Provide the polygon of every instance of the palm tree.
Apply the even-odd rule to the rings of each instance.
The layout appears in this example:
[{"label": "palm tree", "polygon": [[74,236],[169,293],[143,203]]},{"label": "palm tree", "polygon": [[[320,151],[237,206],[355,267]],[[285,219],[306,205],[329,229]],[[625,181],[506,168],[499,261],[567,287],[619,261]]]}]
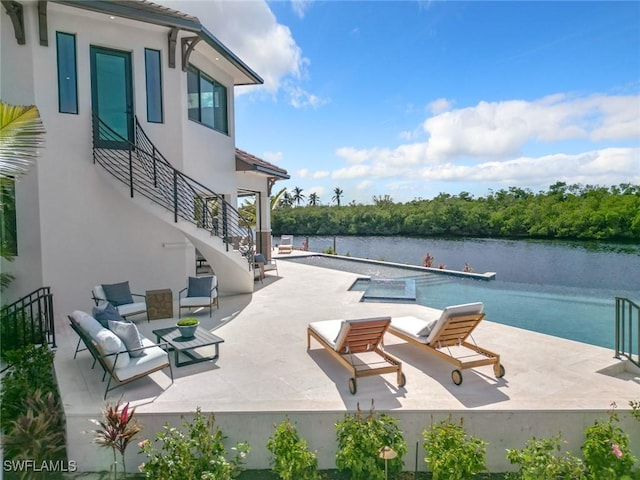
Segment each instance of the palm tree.
[{"label": "palm tree", "polygon": [[308,204],[311,206],[317,206],[320,202],[319,197],[317,193],[314,192],[309,195]]},{"label": "palm tree", "polygon": [[304,190],[296,186],[293,190],[292,198],[295,203],[299,206],[302,201],[303,199],[304,201],[305,196],[302,192]]},{"label": "palm tree", "polygon": [[38,110],[35,106],[18,106],[10,105],[0,101],[0,177],[14,179],[28,172],[38,154],[38,148],[43,145],[43,136],[45,132]]},{"label": "palm tree", "polygon": [[343,190],[338,187],[335,187],[333,191],[334,193],[332,200],[336,202],[337,206],[340,206],[341,202],[341,199],[343,195]]},{"label": "palm tree", "polygon": [[289,208],[293,206],[293,199],[290,193],[286,191],[285,191],[282,196],[279,203],[283,208]]},{"label": "palm tree", "polygon": [[[13,223],[12,219],[4,217],[8,212],[15,211],[15,196],[14,185],[15,179],[27,173],[38,155],[38,148],[43,145],[45,131],[38,110],[35,106],[18,106],[10,105],[0,101],[0,188],[2,192],[0,204],[0,211],[2,230],[2,240],[0,246],[1,257],[12,262],[14,254],[14,248],[9,246],[14,244],[12,227]],[[0,290],[5,289],[14,278],[12,274],[3,271],[0,275]],[[9,243],[9,235],[12,239]]]}]

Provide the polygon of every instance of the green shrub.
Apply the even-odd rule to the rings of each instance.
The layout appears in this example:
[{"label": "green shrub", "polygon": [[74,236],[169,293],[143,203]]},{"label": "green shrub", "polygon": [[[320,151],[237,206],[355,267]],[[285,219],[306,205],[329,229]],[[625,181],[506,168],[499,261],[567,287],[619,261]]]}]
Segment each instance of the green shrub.
[{"label": "green shrub", "polygon": [[13,427],[12,422],[27,414],[27,404],[25,398],[33,397],[38,390],[43,397],[52,393],[57,400],[58,394],[53,369],[54,352],[46,346],[37,346],[32,345],[6,353],[7,363],[13,366],[2,379],[2,389],[0,393],[0,427],[8,434]]},{"label": "green shrub", "polygon": [[520,466],[517,472],[508,474],[507,478],[515,480],[580,480],[585,479],[585,470],[583,462],[578,458],[566,451],[562,456],[555,453],[561,451],[560,441],[561,433],[553,437],[539,440],[534,437],[528,441],[523,449],[507,449],[507,458],[511,464],[516,464]]},{"label": "green shrub", "polygon": [[24,400],[26,412],[15,420],[9,422],[9,432],[3,437],[3,447],[5,458],[13,460],[34,460],[38,462],[62,460],[65,458],[65,446],[64,423],[62,419],[60,403],[51,391],[45,394],[37,389],[33,395]]},{"label": "green shrub", "polygon": [[426,453],[425,461],[433,474],[433,480],[462,480],[472,478],[478,473],[487,471],[485,456],[486,456],[486,442],[474,437],[467,437],[461,418],[459,424],[453,423],[450,416],[449,419],[440,422],[423,431],[423,436],[425,441],[424,446]]},{"label": "green shrub", "polygon": [[317,458],[314,452],[309,451],[306,440],[299,437],[296,426],[288,418],[277,426],[274,432],[271,436],[267,445],[268,450],[273,454],[272,464],[274,472],[283,480],[315,480],[320,478],[317,469]]},{"label": "green shrub", "polygon": [[613,404],[612,409],[609,413],[609,418],[604,420],[596,420],[593,426],[587,428],[585,432],[586,438],[582,446],[582,452],[587,468],[587,478],[596,480],[617,480],[625,478],[631,478],[632,470],[637,459],[629,452],[629,436],[617,425],[613,424],[619,420]]},{"label": "green shrub", "polygon": [[388,471],[393,474],[402,471],[403,464],[402,457],[407,453],[407,446],[396,419],[384,413],[374,413],[373,403],[368,415],[363,416],[358,404],[357,412],[352,415],[346,414],[343,420],[336,423],[336,429],[338,444],[338,451],[336,457],[336,466],[342,471],[348,471],[353,480],[383,480],[385,475],[385,461],[379,457],[380,450],[385,447],[390,447],[397,453],[397,457],[388,461]]},{"label": "green shrub", "polygon": [[[220,429],[214,425],[215,420],[212,414],[205,418],[198,407],[191,423],[184,421],[183,426],[183,431],[166,424],[153,443],[149,440],[144,440],[138,444],[142,451],[147,457],[147,462],[140,466],[140,471],[144,473],[145,478],[152,480],[229,480],[236,477],[240,472],[243,460],[250,449],[248,444],[242,443],[237,443],[235,456],[229,461],[226,457],[228,453],[223,442],[225,437]],[[153,444],[158,444],[157,449]]]}]

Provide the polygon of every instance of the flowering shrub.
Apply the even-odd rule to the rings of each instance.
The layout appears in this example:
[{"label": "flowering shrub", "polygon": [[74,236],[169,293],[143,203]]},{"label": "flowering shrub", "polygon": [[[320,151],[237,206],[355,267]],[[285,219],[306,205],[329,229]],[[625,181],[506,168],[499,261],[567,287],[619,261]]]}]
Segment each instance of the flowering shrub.
[{"label": "flowering shrub", "polygon": [[485,460],[486,450],[486,442],[474,437],[467,438],[461,419],[459,424],[453,423],[450,418],[440,422],[423,431],[424,447],[426,454],[425,460],[433,474],[433,480],[462,480],[474,477],[478,473],[487,471]]},{"label": "flowering shrub", "polygon": [[[138,467],[148,480],[184,480],[188,479],[209,480],[229,480],[239,475],[243,461],[250,448],[247,443],[238,443],[235,448],[236,454],[231,460],[227,460],[227,451],[223,443],[224,436],[220,429],[214,426],[214,416],[210,415],[205,418],[199,407],[191,423],[185,422],[183,426],[183,431],[166,424],[153,443],[148,439],[137,443],[141,450],[147,457],[147,462]],[[153,444],[160,444],[156,448]]]},{"label": "flowering shrub", "polygon": [[613,424],[619,420],[615,410],[615,404],[613,404],[607,420],[596,420],[593,426],[586,428],[586,438],[582,448],[582,452],[587,468],[587,478],[596,480],[617,480],[625,478],[630,478],[636,459],[629,451],[629,436],[618,425]]},{"label": "flowering shrub", "polygon": [[558,434],[552,438],[539,439],[533,438],[528,441],[523,449],[507,449],[507,458],[511,464],[519,465],[518,471],[506,474],[509,480],[555,480],[559,479],[574,480],[585,480],[583,462],[578,458],[567,452],[561,455],[557,454],[561,449],[560,439],[562,434]]}]

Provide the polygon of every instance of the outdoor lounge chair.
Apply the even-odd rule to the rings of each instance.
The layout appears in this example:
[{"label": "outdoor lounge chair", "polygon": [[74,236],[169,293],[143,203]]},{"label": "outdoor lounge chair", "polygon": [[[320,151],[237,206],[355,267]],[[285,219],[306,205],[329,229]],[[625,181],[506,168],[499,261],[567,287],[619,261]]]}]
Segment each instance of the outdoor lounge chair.
[{"label": "outdoor lounge chair", "polygon": [[[129,316],[145,313],[147,312],[146,297],[141,294],[131,293],[128,281],[122,283],[95,285],[92,290],[92,297],[96,305],[102,302],[107,301],[113,305],[121,316],[125,318]],[[142,298],[138,301],[134,301],[134,297]]]},{"label": "outdoor lounge chair", "polygon": [[183,309],[187,309],[209,307],[209,316],[211,317],[213,304],[219,309],[218,296],[218,289],[217,278],[214,274],[209,276],[195,277],[189,277],[188,282],[188,286],[179,291],[178,299],[179,305],[179,318]]},{"label": "outdoor lounge chair", "polygon": [[278,248],[278,253],[291,253],[293,250],[293,239],[292,235],[282,235],[280,241]]},{"label": "outdoor lounge chair", "polygon": [[[459,386],[462,382],[462,369],[472,368],[487,365],[493,365],[495,375],[498,379],[505,375],[505,369],[501,364],[499,355],[476,345],[471,336],[472,332],[485,316],[481,302],[446,307],[441,313],[439,317],[428,319],[421,319],[414,317],[393,317],[388,332],[418,347],[422,350],[435,355],[451,363],[456,366],[451,375],[453,382]],[[472,343],[467,341],[471,337]]]},{"label": "outdoor lounge chair", "polygon": [[362,377],[397,372],[397,381],[398,387],[404,387],[406,383],[406,378],[402,371],[402,365],[399,360],[382,350],[382,340],[391,322],[390,317],[380,317],[349,320],[333,320],[313,322],[309,324],[307,331],[307,349],[309,349],[312,336],[335,358],[352,373],[348,381],[349,391],[354,395],[357,391],[357,378]]}]

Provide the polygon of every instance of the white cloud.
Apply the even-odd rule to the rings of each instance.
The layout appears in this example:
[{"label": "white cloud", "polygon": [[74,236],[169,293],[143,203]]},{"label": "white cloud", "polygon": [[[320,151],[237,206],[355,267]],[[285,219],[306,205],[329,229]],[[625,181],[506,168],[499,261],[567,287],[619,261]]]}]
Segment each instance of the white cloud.
[{"label": "white cloud", "polygon": [[638,137],[638,104],[640,96],[613,96],[599,95],[571,98],[564,95],[556,95],[533,101],[514,100],[501,102],[480,102],[477,106],[444,112],[428,118],[422,126],[430,136],[428,143],[427,156],[431,162],[445,162],[466,156],[485,158],[507,158],[518,154],[527,142],[552,143],[572,139],[586,139],[595,141],[634,139]]},{"label": "white cloud", "polygon": [[263,156],[264,160],[265,160],[272,163],[276,163],[280,162],[283,158],[283,153],[281,152],[264,152],[262,156]]},{"label": "white cloud", "polygon": [[293,10],[299,18],[304,18],[307,12],[310,8],[314,0],[291,0],[291,6]]},{"label": "white cloud", "polygon": [[427,110],[433,114],[438,114],[450,110],[453,104],[448,100],[443,98],[441,98],[431,102],[427,106]]},{"label": "white cloud", "polygon": [[[157,3],[198,17],[205,26],[238,57],[263,78],[264,87],[240,87],[236,89],[237,94],[254,93],[263,90],[274,95],[283,88],[288,80],[289,85],[298,83],[305,77],[308,59],[304,57],[289,28],[279,23],[266,2],[262,0],[248,1],[236,1],[214,0],[203,1],[193,0],[153,0]],[[304,10],[309,7],[304,5],[309,2],[299,1],[299,7]]]},{"label": "white cloud", "polygon": [[371,188],[374,184],[374,182],[370,180],[365,180],[363,181],[358,183],[356,187],[357,190],[367,190]]},{"label": "white cloud", "polygon": [[297,171],[296,176],[301,178],[318,179],[328,178],[330,176],[330,172],[326,171],[317,171],[313,172],[306,168]]},{"label": "white cloud", "polygon": [[452,163],[427,167],[421,170],[420,176],[426,180],[435,181],[499,183],[506,185],[535,185],[546,186],[559,180],[572,183],[607,185],[625,182],[638,183],[640,179],[640,148],[609,148],[572,155],[564,154],[554,154],[542,156],[538,158],[523,157],[507,161],[490,161],[471,166],[456,165]]}]

